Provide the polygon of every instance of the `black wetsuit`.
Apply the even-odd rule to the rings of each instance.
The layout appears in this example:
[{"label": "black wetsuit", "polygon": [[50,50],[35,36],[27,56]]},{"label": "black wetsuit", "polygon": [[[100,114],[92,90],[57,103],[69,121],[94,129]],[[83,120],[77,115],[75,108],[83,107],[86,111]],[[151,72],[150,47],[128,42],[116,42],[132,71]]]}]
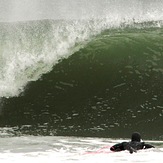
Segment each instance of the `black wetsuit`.
[{"label": "black wetsuit", "polygon": [[153,148],[155,147],[149,144],[144,143],[146,142],[141,142],[141,138],[139,133],[135,132],[137,133],[134,133],[133,132],[132,137],[130,142],[124,142],[116,144],[110,148],[111,151],[115,151],[116,152],[120,151],[127,150],[132,154],[133,152],[137,152],[137,150],[144,149]]}]

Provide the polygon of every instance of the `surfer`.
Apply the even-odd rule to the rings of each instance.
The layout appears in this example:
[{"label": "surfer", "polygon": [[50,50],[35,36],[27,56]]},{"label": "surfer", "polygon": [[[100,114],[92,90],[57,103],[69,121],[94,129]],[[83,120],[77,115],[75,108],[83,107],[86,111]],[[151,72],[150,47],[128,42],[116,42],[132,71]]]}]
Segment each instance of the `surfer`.
[{"label": "surfer", "polygon": [[141,142],[141,138],[140,133],[136,132],[134,132],[131,137],[131,141],[129,142],[124,142],[116,144],[110,148],[111,151],[115,151],[115,152],[127,150],[132,154],[133,152],[137,152],[137,150],[152,148],[153,148],[155,147],[149,144],[144,143],[146,142]]}]

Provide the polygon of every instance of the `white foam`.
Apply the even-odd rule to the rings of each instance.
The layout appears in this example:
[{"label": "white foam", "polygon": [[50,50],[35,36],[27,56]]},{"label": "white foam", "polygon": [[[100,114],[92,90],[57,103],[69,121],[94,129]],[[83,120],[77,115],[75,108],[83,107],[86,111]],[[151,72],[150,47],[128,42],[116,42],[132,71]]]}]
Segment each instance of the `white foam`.
[{"label": "white foam", "polygon": [[[131,163],[135,162],[140,163],[138,162],[144,163],[148,162],[149,163],[153,163],[155,162],[160,163],[163,161],[162,154],[162,147],[160,146],[153,149],[137,151],[139,152],[130,155],[128,151],[120,152],[110,152],[109,147],[115,143],[119,142],[120,140],[117,141],[109,139],[97,138],[63,137],[33,137],[26,137],[2,138],[0,141],[1,145],[0,160],[2,163],[9,162],[21,162],[25,163],[30,161],[34,162],[45,163],[51,162],[64,163],[72,163],[76,162],[85,163],[91,162],[98,163],[115,163],[113,162],[120,163]],[[94,152],[105,146],[109,146],[103,152],[99,153],[90,153],[86,154],[87,151],[92,151]],[[157,141],[153,142],[157,145]]]}]

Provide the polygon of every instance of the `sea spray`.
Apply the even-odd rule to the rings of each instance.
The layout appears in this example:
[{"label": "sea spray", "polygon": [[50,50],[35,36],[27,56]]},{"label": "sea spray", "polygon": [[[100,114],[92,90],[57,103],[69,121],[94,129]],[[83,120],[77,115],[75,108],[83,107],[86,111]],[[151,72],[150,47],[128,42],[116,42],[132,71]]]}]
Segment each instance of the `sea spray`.
[{"label": "sea spray", "polygon": [[30,81],[34,81],[38,79],[41,75],[51,70],[54,65],[60,60],[68,56],[73,53],[77,50],[94,34],[100,32],[95,26],[93,30],[90,24],[84,24],[76,22],[66,22],[58,21],[56,22],[48,20],[43,20],[45,21],[27,22],[10,24],[4,25],[8,28],[4,28],[2,23],[1,28],[2,31],[1,36],[1,40],[3,40],[1,44],[1,49],[0,58],[1,56],[0,81],[1,84],[0,89],[0,96],[2,97],[17,96],[23,89],[26,84]]}]

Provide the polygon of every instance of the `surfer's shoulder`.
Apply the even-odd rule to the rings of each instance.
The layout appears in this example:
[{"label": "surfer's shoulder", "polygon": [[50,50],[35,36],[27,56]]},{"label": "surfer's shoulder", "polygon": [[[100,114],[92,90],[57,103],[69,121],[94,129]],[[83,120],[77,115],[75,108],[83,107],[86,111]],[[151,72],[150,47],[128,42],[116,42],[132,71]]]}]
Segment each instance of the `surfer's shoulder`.
[{"label": "surfer's shoulder", "polygon": [[127,142],[121,142],[123,143],[118,143],[114,145],[109,149],[112,151],[121,151],[125,150],[125,146],[129,143]]}]

